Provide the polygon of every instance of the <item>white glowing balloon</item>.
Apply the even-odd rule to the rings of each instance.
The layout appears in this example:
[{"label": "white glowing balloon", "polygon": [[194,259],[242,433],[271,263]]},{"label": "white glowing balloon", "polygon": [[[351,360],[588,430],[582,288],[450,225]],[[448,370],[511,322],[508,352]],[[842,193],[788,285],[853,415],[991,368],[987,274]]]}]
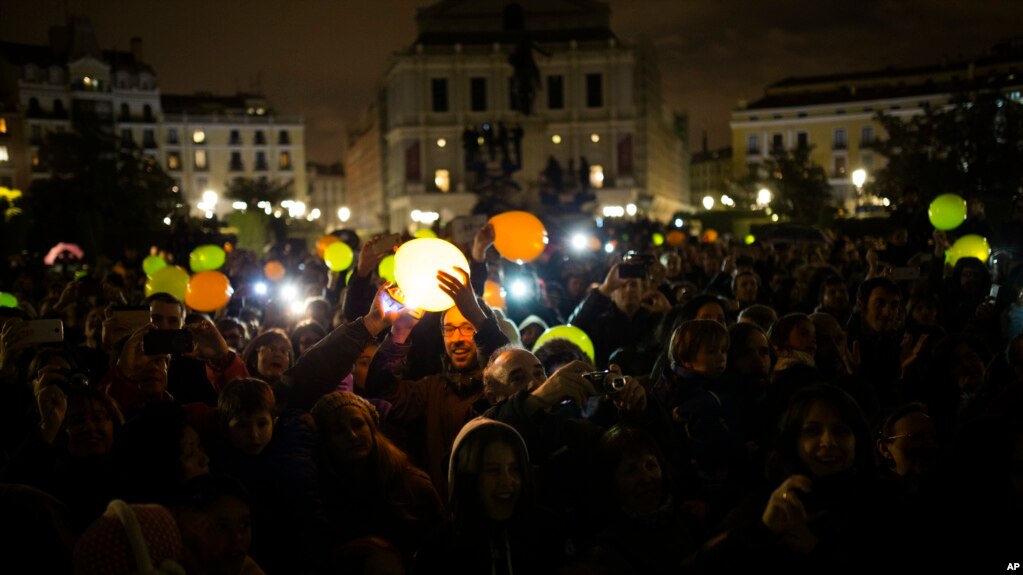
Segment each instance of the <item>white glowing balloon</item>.
[{"label": "white glowing balloon", "polygon": [[431,311],[444,311],[453,306],[455,302],[438,287],[437,273],[440,269],[461,280],[461,274],[454,268],[458,267],[469,273],[469,264],[464,254],[454,245],[444,240],[433,238],[418,238],[402,244],[394,256],[394,271],[395,281],[404,293],[406,306]]}]

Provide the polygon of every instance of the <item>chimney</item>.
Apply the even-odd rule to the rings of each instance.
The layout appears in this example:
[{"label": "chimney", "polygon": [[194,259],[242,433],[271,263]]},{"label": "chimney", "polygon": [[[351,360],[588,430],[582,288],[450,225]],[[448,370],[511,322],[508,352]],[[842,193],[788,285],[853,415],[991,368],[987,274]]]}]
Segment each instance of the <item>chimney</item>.
[{"label": "chimney", "polygon": [[142,39],[139,37],[132,37],[130,41],[130,50],[132,54],[133,58],[136,63],[144,63],[143,54],[143,50]]}]

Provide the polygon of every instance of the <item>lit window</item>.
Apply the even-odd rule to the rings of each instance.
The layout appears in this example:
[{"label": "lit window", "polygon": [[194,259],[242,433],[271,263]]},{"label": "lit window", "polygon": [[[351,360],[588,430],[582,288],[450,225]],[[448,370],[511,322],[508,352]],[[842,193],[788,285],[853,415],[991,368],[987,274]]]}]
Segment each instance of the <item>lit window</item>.
[{"label": "lit window", "polygon": [[194,161],[196,169],[203,170],[207,168],[207,155],[205,150],[196,150],[194,153]]},{"label": "lit window", "polygon": [[283,170],[290,170],[291,168],[290,153],[286,151],[282,151],[279,156],[279,168]]},{"label": "lit window", "polygon": [[0,118],[0,134],[7,133],[7,126],[6,119],[4,118]]},{"label": "lit window", "polygon": [[6,146],[0,146],[0,163],[4,163],[9,161],[9,155],[8,150]]},{"label": "lit window", "polygon": [[206,133],[200,129],[193,132],[193,142],[197,144],[203,144],[206,140]]},{"label": "lit window", "polygon": [[167,160],[167,165],[168,169],[173,170],[179,170],[181,162],[179,152],[172,152],[168,153]]},{"label": "lit window", "polygon": [[592,165],[590,168],[590,176],[589,174],[590,183],[593,187],[599,189],[603,187],[604,181],[604,176],[603,167],[600,165]]},{"label": "lit window", "polygon": [[449,192],[450,188],[450,175],[448,170],[444,169],[439,169],[435,171],[434,183],[441,192]]}]

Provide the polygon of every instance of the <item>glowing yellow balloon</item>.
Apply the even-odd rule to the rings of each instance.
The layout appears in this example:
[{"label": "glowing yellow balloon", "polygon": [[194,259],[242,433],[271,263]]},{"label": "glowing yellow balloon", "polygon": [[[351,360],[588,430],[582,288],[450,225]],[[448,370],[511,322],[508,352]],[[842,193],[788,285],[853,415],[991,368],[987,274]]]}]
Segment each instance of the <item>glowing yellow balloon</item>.
[{"label": "glowing yellow balloon", "polygon": [[352,265],[354,258],[354,254],[352,250],[346,243],[338,241],[328,245],[324,253],[324,260],[330,270],[336,272],[347,269]]},{"label": "glowing yellow balloon", "polygon": [[180,300],[184,301],[190,277],[187,271],[179,266],[166,266],[158,271],[148,278],[145,284],[145,294],[147,298],[155,293],[167,293],[172,295]]},{"label": "glowing yellow balloon", "polygon": [[415,231],[413,235],[416,238],[437,238],[436,233],[431,229],[427,228],[423,228]]},{"label": "glowing yellow balloon", "polygon": [[971,234],[960,237],[952,246],[951,249],[947,251],[948,263],[954,266],[958,260],[964,257],[974,257],[986,263],[990,255],[990,247],[986,238],[975,234]]},{"label": "glowing yellow balloon", "polygon": [[550,340],[559,338],[566,339],[575,344],[586,353],[591,362],[595,362],[595,349],[592,341],[586,332],[576,326],[568,325],[557,325],[549,328],[539,336],[533,346],[534,351],[544,343]]},{"label": "glowing yellow balloon", "polygon": [[394,271],[395,281],[405,295],[405,306],[430,311],[441,311],[449,309],[455,302],[438,287],[437,273],[441,269],[457,278],[462,277],[455,267],[470,272],[469,264],[464,254],[454,245],[444,240],[431,238],[418,238],[402,244],[394,256]]},{"label": "glowing yellow balloon", "polygon": [[393,283],[395,282],[395,277],[394,273],[395,267],[395,258],[393,254],[384,257],[378,265],[378,274],[381,278]]}]

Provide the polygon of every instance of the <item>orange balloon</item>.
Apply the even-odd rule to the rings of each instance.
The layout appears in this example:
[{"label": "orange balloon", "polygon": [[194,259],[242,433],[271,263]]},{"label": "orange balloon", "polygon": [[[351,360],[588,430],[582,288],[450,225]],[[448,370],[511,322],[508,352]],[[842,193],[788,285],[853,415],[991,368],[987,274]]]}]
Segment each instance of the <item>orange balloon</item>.
[{"label": "orange balloon", "polygon": [[521,263],[532,261],[542,254],[548,242],[547,232],[542,222],[531,213],[522,211],[510,211],[497,215],[490,219],[495,231],[495,247],[500,254],[507,259]]},{"label": "orange balloon", "polygon": [[221,272],[212,270],[200,272],[192,276],[187,287],[185,301],[189,308],[202,312],[213,312],[227,305],[233,293],[233,289],[228,278]]},{"label": "orange balloon", "polygon": [[666,236],[666,241],[669,245],[674,246],[678,246],[683,244],[685,240],[685,234],[681,231],[677,230],[673,230],[668,232]]},{"label": "orange balloon", "polygon": [[265,277],[270,280],[276,282],[281,280],[285,277],[286,273],[285,267],[278,261],[270,261],[265,264],[263,269]]},{"label": "orange balloon", "polygon": [[487,280],[485,283],[483,298],[486,303],[493,308],[497,308],[506,309],[506,304],[505,297],[502,292],[500,284],[492,280]]},{"label": "orange balloon", "polygon": [[317,252],[318,256],[322,259],[327,248],[332,244],[340,241],[339,237],[332,235],[325,235],[317,240],[316,247]]},{"label": "orange balloon", "polygon": [[718,232],[713,229],[706,229],[703,233],[700,240],[704,243],[712,243],[717,241],[718,237]]}]

